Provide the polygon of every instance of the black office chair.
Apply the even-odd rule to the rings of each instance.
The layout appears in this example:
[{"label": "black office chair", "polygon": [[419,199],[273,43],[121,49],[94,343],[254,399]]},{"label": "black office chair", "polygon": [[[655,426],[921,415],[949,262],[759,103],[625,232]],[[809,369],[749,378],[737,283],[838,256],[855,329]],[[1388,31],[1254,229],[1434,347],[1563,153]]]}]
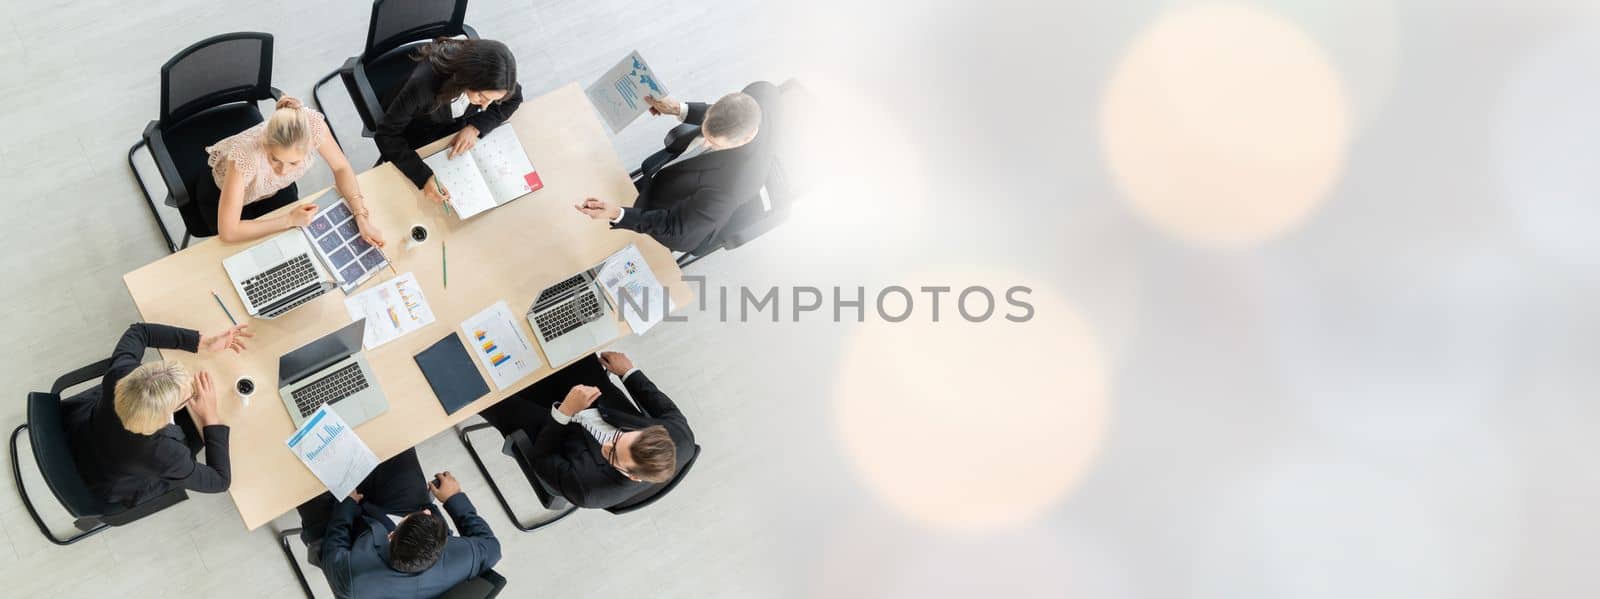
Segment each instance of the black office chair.
[{"label": "black office chair", "polygon": [[[56,380],[49,393],[33,392],[28,395],[27,423],[16,427],[11,436],[11,463],[15,483],[25,508],[42,534],[56,545],[69,545],[114,526],[125,525],[187,499],[186,491],[179,488],[130,508],[106,504],[92,494],[77,469],[65,426],[67,409],[85,410],[89,406],[82,396],[63,401],[60,396],[66,389],[105,377],[112,360],[107,359],[64,375]],[[43,521],[28,494],[23,482],[18,452],[17,441],[26,429],[34,458],[47,485],[58,502],[75,518],[74,525],[80,532],[64,539],[56,536]]]},{"label": "black office chair", "polygon": [[[763,141],[770,146],[767,152],[770,157],[763,186],[756,195],[744,201],[726,223],[695,248],[679,255],[676,260],[681,269],[718,250],[737,248],[761,236],[786,220],[795,201],[803,192],[804,177],[792,177],[783,160],[784,131],[791,126],[787,121],[792,119],[780,117],[764,124],[761,135],[769,138]],[[635,182],[644,177],[652,176],[685,151],[694,139],[700,137],[700,127],[683,123],[669,130],[663,141],[663,148],[647,157],[631,175]],[[804,101],[805,90],[796,80],[790,79],[778,87],[785,106],[777,112],[786,117],[792,112],[788,108]],[[771,85],[760,82],[752,85]]]},{"label": "black office chair", "polygon": [[[475,577],[461,582],[441,596],[440,599],[495,599],[505,587],[508,581],[492,568]],[[277,538],[280,546],[307,599],[316,599],[307,579],[291,549],[290,539],[295,537],[301,532],[302,528],[291,528],[278,533]]]},{"label": "black office chair", "polygon": [[[525,526],[516,514],[470,441],[469,434],[492,426],[485,422],[457,429],[459,439],[488,483],[493,493],[513,525],[522,532],[530,532],[557,522],[576,512],[578,508],[563,498],[537,475],[532,466],[532,442],[524,431],[517,431],[505,440],[504,452],[512,458],[529,482],[532,489],[542,505],[548,510],[557,511],[557,515]],[[615,515],[625,514],[650,505],[675,488],[689,472],[701,453],[701,447],[696,443],[693,454],[668,482],[649,485],[633,497],[605,510]]]},{"label": "black office chair", "polygon": [[376,0],[373,5],[365,47],[361,55],[349,58],[339,69],[323,77],[313,87],[313,101],[318,110],[322,110],[319,92],[320,87],[337,75],[341,78],[363,123],[363,137],[372,137],[384,110],[406,81],[416,64],[409,56],[414,46],[437,38],[463,36],[473,40],[479,37],[474,29],[464,24],[467,0]]},{"label": "black office chair", "polygon": [[[147,124],[140,141],[129,148],[128,163],[171,252],[187,246],[191,238],[215,235],[214,224],[206,221],[195,204],[191,187],[199,176],[211,177],[205,147],[263,121],[257,101],[281,99],[282,92],[271,86],[273,36],[265,33],[240,32],[217,35],[187,47],[161,66],[160,118]],[[186,228],[181,246],[174,243],[133,161],[134,153],[142,146],[148,146],[168,193],[165,203],[178,209]]]}]

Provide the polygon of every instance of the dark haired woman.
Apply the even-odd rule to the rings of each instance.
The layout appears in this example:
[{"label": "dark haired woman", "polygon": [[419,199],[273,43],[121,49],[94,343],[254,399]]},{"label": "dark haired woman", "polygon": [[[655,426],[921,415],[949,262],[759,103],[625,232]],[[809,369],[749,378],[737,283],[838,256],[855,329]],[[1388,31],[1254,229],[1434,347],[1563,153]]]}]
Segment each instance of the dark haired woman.
[{"label": "dark haired woman", "polygon": [[472,148],[480,137],[489,133],[508,119],[523,102],[520,87],[516,82],[515,59],[503,43],[490,40],[438,39],[420,47],[413,57],[418,63],[409,78],[388,105],[374,136],[383,161],[390,161],[433,201],[442,203],[448,196],[433,178],[433,173],[414,149],[454,133],[448,152],[451,158]]}]

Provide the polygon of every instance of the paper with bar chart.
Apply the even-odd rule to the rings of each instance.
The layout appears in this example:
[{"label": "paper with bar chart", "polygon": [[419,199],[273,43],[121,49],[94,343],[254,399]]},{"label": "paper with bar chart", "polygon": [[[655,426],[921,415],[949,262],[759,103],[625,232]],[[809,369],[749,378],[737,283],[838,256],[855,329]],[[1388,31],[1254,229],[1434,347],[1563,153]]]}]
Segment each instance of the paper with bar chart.
[{"label": "paper with bar chart", "polygon": [[543,363],[538,354],[517,325],[518,319],[509,308],[505,301],[500,301],[463,322],[460,328],[472,353],[490,374],[497,388],[503,390],[534,371]]},{"label": "paper with bar chart", "polygon": [[286,442],[288,447],[329,490],[337,498],[346,497],[375,469],[379,462],[375,455],[336,412],[323,404]]},{"label": "paper with bar chart", "polygon": [[663,98],[669,93],[637,51],[633,51],[586,90],[586,94],[613,132],[620,131],[648,109],[644,96]]},{"label": "paper with bar chart", "polygon": [[345,306],[352,321],[362,318],[366,319],[363,345],[365,349],[370,350],[434,322],[435,317],[413,272],[407,272],[378,286],[345,299]]}]

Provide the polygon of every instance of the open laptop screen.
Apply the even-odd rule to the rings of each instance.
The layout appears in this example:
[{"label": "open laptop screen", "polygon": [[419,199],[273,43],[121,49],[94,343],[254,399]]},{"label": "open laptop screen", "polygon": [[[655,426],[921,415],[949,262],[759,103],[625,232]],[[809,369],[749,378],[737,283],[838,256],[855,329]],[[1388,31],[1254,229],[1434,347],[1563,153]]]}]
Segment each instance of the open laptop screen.
[{"label": "open laptop screen", "polygon": [[279,372],[279,384],[280,388],[297,382],[358,351],[361,347],[365,328],[365,318],[361,318],[329,334],[285,354],[280,357]]}]

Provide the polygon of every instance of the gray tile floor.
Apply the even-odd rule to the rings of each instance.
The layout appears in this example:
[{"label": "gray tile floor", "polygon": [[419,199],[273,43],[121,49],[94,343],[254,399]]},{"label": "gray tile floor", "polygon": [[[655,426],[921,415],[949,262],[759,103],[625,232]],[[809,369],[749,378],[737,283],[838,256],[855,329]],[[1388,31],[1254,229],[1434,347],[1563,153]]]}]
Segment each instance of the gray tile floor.
[{"label": "gray tile floor", "polygon": [[[11,279],[0,301],[0,330],[6,331],[0,382],[0,422],[9,427],[24,420],[24,392],[47,388],[55,375],[103,357],[124,327],[138,318],[120,275],[166,254],[122,156],[157,110],[159,65],[179,49],[209,35],[242,29],[275,34],[274,84],[309,101],[312,83],[359,49],[367,22],[367,5],[360,2],[215,3],[192,0],[155,3],[52,0],[32,3],[0,2],[0,117],[9,132],[0,152],[11,207],[0,221],[0,237],[7,241],[0,267]],[[445,434],[419,447],[425,468],[454,470],[505,544],[502,566],[518,597],[760,596],[776,594],[759,548],[765,540],[754,499],[761,471],[753,460],[722,449],[750,440],[744,414],[761,406],[746,393],[758,386],[755,373],[712,353],[746,334],[715,324],[670,327],[620,343],[686,409],[709,452],[674,498],[630,518],[585,512],[536,534],[518,534],[509,524],[457,442]],[[66,549],[51,546],[34,530],[8,476],[0,480],[0,587],[4,596],[285,597],[298,592],[267,528],[246,533],[226,496],[200,496],[128,528],[113,530]],[[506,41],[518,55],[522,84],[533,96],[573,80],[586,84],[631,48],[641,50],[680,98],[714,97],[756,79],[782,77],[762,69],[760,11],[756,3],[721,0],[476,0],[467,15],[483,36]],[[328,114],[355,164],[370,164],[376,155],[337,80],[323,89]],[[653,148],[669,124],[661,120],[634,124],[614,140],[625,163],[635,163]],[[706,260],[695,271],[715,277],[759,264],[776,250],[754,246],[742,253]],[[314,170],[300,188],[317,190],[332,181],[326,170]],[[159,202],[161,184],[142,153],[140,162]],[[64,511],[45,509],[59,531],[69,528]],[[512,494],[526,510],[536,505],[530,493]],[[29,486],[47,497],[40,479],[29,475]],[[277,521],[277,527],[295,526],[292,514]],[[503,467],[499,473],[514,482],[517,474]],[[782,246],[782,233],[766,245]]]}]

